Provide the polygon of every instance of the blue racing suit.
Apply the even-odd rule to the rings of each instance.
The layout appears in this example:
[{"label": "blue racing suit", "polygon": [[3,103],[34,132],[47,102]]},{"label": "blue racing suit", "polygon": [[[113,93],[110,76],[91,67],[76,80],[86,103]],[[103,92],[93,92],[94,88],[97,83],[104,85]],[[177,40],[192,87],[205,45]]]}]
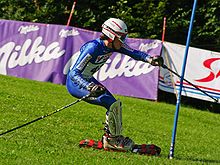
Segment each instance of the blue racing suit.
[{"label": "blue racing suit", "polygon": [[[136,60],[140,60],[146,62],[147,62],[150,57],[150,55],[140,51],[132,49],[128,45],[124,44],[122,46],[119,50],[112,49],[107,47],[104,43],[104,41],[98,38],[98,39],[93,40],[86,43],[80,48],[80,54],[78,58],[75,63],[71,66],[69,71],[67,75],[67,79],[66,84],[68,90],[71,95],[75,97],[80,98],[90,93],[87,89],[88,85],[92,82],[96,84],[100,84],[93,76],[94,73],[100,69],[103,64],[107,61],[112,54],[112,53],[117,51],[118,52],[127,55]],[[109,91],[106,91],[106,92],[98,97],[85,100],[86,101],[92,104],[94,104],[99,105],[104,107],[108,110],[109,108],[116,100],[113,96]]]}]

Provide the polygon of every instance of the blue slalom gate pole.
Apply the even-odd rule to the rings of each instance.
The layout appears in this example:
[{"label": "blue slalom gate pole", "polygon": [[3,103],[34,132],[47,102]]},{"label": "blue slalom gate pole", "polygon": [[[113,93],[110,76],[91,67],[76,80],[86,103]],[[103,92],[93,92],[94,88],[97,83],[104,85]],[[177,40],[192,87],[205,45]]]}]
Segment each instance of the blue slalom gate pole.
[{"label": "blue slalom gate pole", "polygon": [[187,59],[188,52],[190,40],[191,38],[191,34],[193,26],[194,17],[196,9],[197,1],[198,0],[194,0],[193,8],[190,22],[190,26],[189,27],[187,39],[185,52],[184,55],[184,59],[182,67],[182,71],[180,81],[180,88],[178,94],[176,105],[176,109],[175,113],[173,129],[172,134],[172,140],[171,142],[169,155],[169,159],[173,159],[174,155],[175,142],[177,126],[179,111],[180,104],[181,100],[181,96],[183,84],[183,82],[185,70]]}]

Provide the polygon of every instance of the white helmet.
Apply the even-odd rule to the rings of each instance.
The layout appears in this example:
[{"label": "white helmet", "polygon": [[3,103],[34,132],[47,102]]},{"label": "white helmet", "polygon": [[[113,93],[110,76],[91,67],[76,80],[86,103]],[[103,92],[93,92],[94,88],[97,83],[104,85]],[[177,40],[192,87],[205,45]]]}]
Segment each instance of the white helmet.
[{"label": "white helmet", "polygon": [[124,43],[127,37],[128,32],[127,27],[127,26],[122,20],[115,18],[111,18],[107,20],[103,23],[102,28],[102,33],[104,34],[112,41],[116,38],[114,37],[118,37],[121,42]]}]

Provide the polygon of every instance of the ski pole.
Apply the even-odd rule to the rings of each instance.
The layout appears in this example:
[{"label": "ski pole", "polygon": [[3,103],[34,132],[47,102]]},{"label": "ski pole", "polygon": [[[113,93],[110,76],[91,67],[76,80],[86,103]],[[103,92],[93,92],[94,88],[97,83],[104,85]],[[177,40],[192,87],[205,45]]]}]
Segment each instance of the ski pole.
[{"label": "ski pole", "polygon": [[[220,101],[216,98],[215,98],[204,91],[200,89],[200,88],[193,84],[189,81],[183,78],[183,80],[187,82],[187,83],[191,85],[201,92],[204,93],[204,94],[212,99],[217,103]],[[165,69],[169,70],[171,72],[180,78],[181,78],[181,76],[169,68],[165,65],[161,66]]]},{"label": "ski pole", "polygon": [[91,95],[89,94],[87,95],[86,95],[79,99],[73,102],[58,109],[57,110],[47,114],[43,116],[41,116],[33,120],[23,124],[19,126],[13,128],[2,133],[0,133],[0,136],[4,135],[11,132],[23,127],[35,122],[50,116],[67,108],[87,98]]}]

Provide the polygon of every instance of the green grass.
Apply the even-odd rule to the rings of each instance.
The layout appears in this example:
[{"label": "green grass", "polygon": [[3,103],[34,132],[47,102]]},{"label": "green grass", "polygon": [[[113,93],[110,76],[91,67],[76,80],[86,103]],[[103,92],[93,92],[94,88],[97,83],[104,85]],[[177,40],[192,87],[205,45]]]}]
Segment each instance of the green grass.
[{"label": "green grass", "polygon": [[[167,159],[170,145],[172,132],[175,109],[175,105],[139,99],[120,96],[115,96],[123,102],[123,123],[124,129],[123,134],[131,138],[138,143],[154,143],[162,148],[161,156],[157,157],[143,156],[130,153],[119,153],[79,148],[78,144],[80,140],[88,138],[96,139],[100,139],[103,133],[102,129],[103,127],[102,123],[105,119],[105,109],[100,107],[83,102],[80,102],[64,110],[49,117],[7,134],[0,137],[0,164],[12,165],[19,164],[26,165],[39,164],[124,164],[214,164],[220,164],[220,115],[212,113],[181,106],[179,116],[175,150],[175,158],[172,160]],[[64,86],[49,83],[33,81],[24,79],[0,75],[0,133],[17,126],[21,125],[38,117],[44,115],[76,100],[76,98],[71,97]]]}]

